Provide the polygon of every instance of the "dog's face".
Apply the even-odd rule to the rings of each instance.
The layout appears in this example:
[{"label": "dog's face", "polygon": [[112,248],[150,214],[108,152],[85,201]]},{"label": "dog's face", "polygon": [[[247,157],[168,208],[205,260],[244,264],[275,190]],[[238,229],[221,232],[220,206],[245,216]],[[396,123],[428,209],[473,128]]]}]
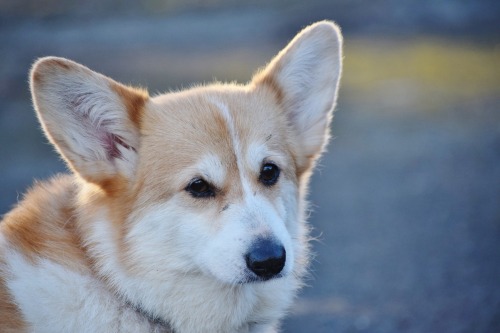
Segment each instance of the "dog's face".
[{"label": "dog's face", "polygon": [[[286,117],[280,110],[274,94],[267,89],[218,86],[154,98],[151,102],[144,122],[137,174],[142,183],[137,196],[148,203],[138,203],[126,238],[131,248],[131,259],[142,271],[154,263],[147,260],[151,251],[166,254],[175,251],[185,264],[190,262],[192,270],[200,269],[224,282],[237,283],[266,279],[288,274],[293,269],[294,253],[292,238],[297,236],[298,174]],[[172,268],[165,265],[165,269],[171,272]],[[151,259],[159,260],[163,255]]]},{"label": "dog's face", "polygon": [[35,64],[32,74],[32,91],[38,115],[49,138],[72,168],[88,185],[88,190],[80,198],[82,205],[93,206],[100,218],[111,221],[112,230],[100,231],[111,233],[116,251],[124,270],[141,279],[159,281],[166,275],[204,274],[224,283],[236,284],[273,279],[291,274],[297,261],[302,259],[304,226],[302,222],[303,198],[310,172],[328,140],[331,114],[335,102],[341,65],[340,34],[333,24],[323,22],[304,30],[262,71],[246,86],[218,84],[150,98],[145,92],[122,85],[73,62],[58,58],[45,58]]}]

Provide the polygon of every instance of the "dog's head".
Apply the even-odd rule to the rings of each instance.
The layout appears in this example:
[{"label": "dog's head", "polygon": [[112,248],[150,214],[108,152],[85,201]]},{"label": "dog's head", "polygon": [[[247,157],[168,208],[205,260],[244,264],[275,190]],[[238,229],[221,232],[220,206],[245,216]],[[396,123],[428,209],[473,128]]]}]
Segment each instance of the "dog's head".
[{"label": "dog's head", "polygon": [[[83,206],[93,207],[92,216],[108,221],[111,228],[102,229],[115,244],[110,248],[115,249],[125,270],[142,278],[160,280],[166,275],[205,274],[225,283],[241,283],[266,280],[292,273],[295,265],[304,255],[303,198],[309,176],[329,137],[329,127],[336,98],[341,68],[341,38],[338,28],[330,22],[320,22],[305,29],[245,86],[216,84],[150,98],[145,91],[125,86],[69,60],[58,58],[43,58],[34,65],[31,78],[31,87],[36,110],[46,134],[74,172],[82,179],[85,189],[78,199]],[[99,223],[94,221],[94,228],[100,228]]]}]

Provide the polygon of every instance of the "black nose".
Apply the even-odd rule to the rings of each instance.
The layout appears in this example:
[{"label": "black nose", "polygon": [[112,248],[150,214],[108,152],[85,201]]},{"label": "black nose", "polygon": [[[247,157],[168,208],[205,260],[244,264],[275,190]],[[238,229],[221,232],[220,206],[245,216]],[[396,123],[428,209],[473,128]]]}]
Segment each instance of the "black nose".
[{"label": "black nose", "polygon": [[249,251],[245,256],[247,267],[259,277],[265,280],[270,279],[280,273],[285,265],[286,257],[286,252],[283,246],[277,241],[270,239],[258,239],[251,247]]}]

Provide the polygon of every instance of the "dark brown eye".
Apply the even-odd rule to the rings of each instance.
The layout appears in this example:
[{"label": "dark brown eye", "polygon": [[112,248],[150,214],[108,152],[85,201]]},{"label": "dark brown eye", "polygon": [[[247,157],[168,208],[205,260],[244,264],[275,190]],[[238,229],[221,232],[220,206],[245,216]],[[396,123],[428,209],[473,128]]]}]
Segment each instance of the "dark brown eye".
[{"label": "dark brown eye", "polygon": [[192,180],[189,184],[185,189],[188,192],[194,197],[197,198],[202,198],[211,197],[215,196],[215,191],[213,187],[209,183],[202,179],[197,178],[197,179]]},{"label": "dark brown eye", "polygon": [[269,186],[276,184],[280,174],[280,169],[275,164],[271,163],[267,163],[262,166],[260,174],[259,179],[264,185]]}]

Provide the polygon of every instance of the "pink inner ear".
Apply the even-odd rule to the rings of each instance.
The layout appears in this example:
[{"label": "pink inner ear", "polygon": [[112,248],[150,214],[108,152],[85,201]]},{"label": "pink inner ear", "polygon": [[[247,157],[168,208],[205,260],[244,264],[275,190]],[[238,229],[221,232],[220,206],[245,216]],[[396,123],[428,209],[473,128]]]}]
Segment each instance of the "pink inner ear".
[{"label": "pink inner ear", "polygon": [[122,154],[119,148],[119,145],[127,149],[135,150],[135,148],[127,144],[121,136],[112,133],[109,129],[113,127],[112,125],[113,121],[105,116],[105,111],[101,110],[99,105],[97,105],[98,97],[90,92],[83,92],[73,97],[69,102],[70,107],[74,113],[76,118],[80,119],[80,124],[85,128],[88,135],[97,139],[100,146],[105,149],[107,159],[110,160],[117,158],[122,158]]},{"label": "pink inner ear", "polygon": [[118,147],[120,145],[127,149],[131,149],[135,151],[135,149],[129,145],[125,143],[121,137],[117,135],[107,132],[102,132],[100,138],[101,143],[107,152],[107,156],[109,160],[116,158],[121,158],[122,155]]}]

